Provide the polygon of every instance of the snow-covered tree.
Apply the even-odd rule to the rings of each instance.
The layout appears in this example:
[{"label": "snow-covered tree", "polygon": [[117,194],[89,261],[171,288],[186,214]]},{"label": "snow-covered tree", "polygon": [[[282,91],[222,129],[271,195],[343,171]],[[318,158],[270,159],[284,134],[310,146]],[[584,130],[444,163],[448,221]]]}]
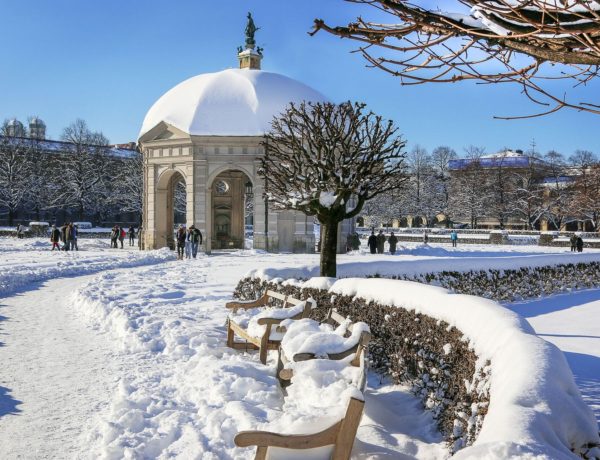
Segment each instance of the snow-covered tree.
[{"label": "snow-covered tree", "polygon": [[546,191],[546,195],[544,199],[545,212],[544,216],[549,223],[555,228],[560,230],[563,226],[570,221],[570,205],[572,198],[572,187],[571,178],[566,174],[568,173],[566,163],[562,154],[554,150],[551,150],[545,154],[544,159],[546,163],[546,181],[544,185]]},{"label": "snow-covered tree", "polygon": [[600,103],[597,99],[580,102],[568,99],[562,89],[558,90],[553,82],[557,79],[568,79],[575,87],[597,78],[600,64],[600,2],[584,0],[451,0],[440,4],[426,0],[346,0],[372,8],[377,17],[369,22],[366,12],[346,26],[332,26],[319,19],[315,20],[315,31],[324,30],[340,37],[355,40],[361,44],[360,52],[370,65],[400,78],[402,85],[414,85],[428,83],[454,83],[462,81],[477,81],[487,83],[507,83],[521,86],[523,94],[535,103],[543,105],[543,114],[553,112],[565,107],[600,114]]},{"label": "snow-covered tree", "polygon": [[525,224],[528,230],[533,230],[538,222],[546,213],[547,209],[545,203],[543,181],[546,170],[545,165],[534,156],[528,156],[528,167],[515,169],[512,173],[514,177],[514,184],[515,188],[511,192],[513,198],[511,199],[513,211],[511,214],[516,218],[516,220]]},{"label": "snow-covered tree", "polygon": [[578,150],[568,159],[576,172],[573,184],[573,193],[571,201],[571,211],[582,223],[589,222],[596,231],[600,230],[600,164],[593,152],[582,150]]},{"label": "snow-covered tree", "polygon": [[174,184],[173,192],[174,198],[173,197],[174,204],[175,222],[180,223],[184,223],[186,219],[187,201],[187,197],[186,186],[185,181],[181,180]]},{"label": "snow-covered tree", "polygon": [[111,199],[108,195],[107,180],[107,169],[109,162],[107,158],[108,140],[102,133],[91,131],[84,120],[78,119],[63,131],[62,140],[68,142],[67,147],[68,151],[62,154],[58,166],[55,170],[55,179],[58,186],[51,206],[58,207],[70,207],[75,208],[79,219],[83,219],[85,214],[96,213],[100,212]]},{"label": "snow-covered tree", "polygon": [[16,212],[22,204],[26,202],[27,198],[34,192],[31,188],[31,176],[33,171],[32,164],[32,155],[33,143],[26,139],[14,137],[8,135],[7,123],[5,122],[0,130],[0,206],[7,208],[8,222],[12,227]]},{"label": "snow-covered tree", "polygon": [[452,216],[452,209],[450,206],[450,180],[449,161],[457,158],[457,154],[452,148],[445,146],[439,146],[433,150],[431,157],[433,170],[435,177],[435,201],[438,205],[437,213],[442,213],[446,218],[447,225],[450,224]]},{"label": "snow-covered tree", "polygon": [[455,171],[450,182],[450,195],[449,206],[452,211],[452,216],[456,219],[469,220],[471,228],[477,228],[478,222],[485,215],[488,198],[489,189],[484,169],[481,165],[480,158],[485,154],[485,149],[474,146],[470,146],[465,149],[467,158],[471,160],[463,169]]},{"label": "snow-covered tree", "polygon": [[358,215],[366,202],[386,192],[401,187],[405,179],[405,169],[403,148],[406,143],[396,134],[397,130],[392,121],[387,121],[365,108],[365,104],[346,102],[338,105],[330,103],[311,103],[291,104],[280,117],[273,119],[271,131],[265,135],[265,152],[259,173],[265,179],[265,192],[271,206],[276,209],[301,211],[307,215],[316,216],[322,227],[320,270],[322,276],[336,276],[337,225],[344,220]]},{"label": "snow-covered tree", "polygon": [[143,195],[143,154],[135,150],[131,156],[120,161],[117,176],[111,185],[115,192],[110,194],[114,196],[114,202],[122,212],[132,212],[140,215],[142,211]]}]

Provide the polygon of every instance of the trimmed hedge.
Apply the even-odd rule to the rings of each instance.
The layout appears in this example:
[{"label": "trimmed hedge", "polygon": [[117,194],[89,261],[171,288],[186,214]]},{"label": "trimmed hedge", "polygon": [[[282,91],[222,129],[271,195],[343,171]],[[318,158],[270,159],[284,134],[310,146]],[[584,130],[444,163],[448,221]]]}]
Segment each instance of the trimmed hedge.
[{"label": "trimmed hedge", "polygon": [[[600,286],[600,262],[565,264],[533,268],[526,267],[512,270],[488,270],[463,272],[447,271],[417,275],[386,276],[386,278],[409,280],[443,287],[457,293],[473,295],[500,301],[514,301],[581,289],[591,288]],[[371,277],[381,277],[376,274]]]},{"label": "trimmed hedge", "polygon": [[372,337],[369,347],[371,366],[380,373],[391,377],[395,383],[408,384],[426,407],[432,411],[439,428],[453,452],[472,443],[479,432],[489,403],[490,362],[482,364],[469,345],[467,338],[455,328],[442,321],[409,310],[367,301],[363,299],[329,294],[327,290],[321,290],[312,288],[302,289],[297,286],[278,284],[257,279],[245,278],[240,281],[234,292],[234,297],[244,300],[256,299],[269,289],[303,299],[311,297],[317,301],[317,307],[312,313],[312,318],[319,321],[324,318],[329,308],[334,307],[341,314],[349,317],[354,321],[363,321],[370,325]]}]

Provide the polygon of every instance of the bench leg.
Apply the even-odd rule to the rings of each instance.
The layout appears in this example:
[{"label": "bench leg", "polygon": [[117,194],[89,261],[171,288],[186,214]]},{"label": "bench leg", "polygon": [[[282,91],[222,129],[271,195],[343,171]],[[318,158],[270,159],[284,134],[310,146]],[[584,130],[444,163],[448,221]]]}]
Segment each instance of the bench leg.
[{"label": "bench leg", "polygon": [[365,402],[351,398],[346,414],[341,424],[332,456],[332,460],[349,460],[352,450],[357,430],[359,426]]},{"label": "bench leg", "polygon": [[234,332],[230,325],[229,319],[227,322],[227,345],[228,347],[233,348],[234,336]]},{"label": "bench leg", "polygon": [[268,349],[268,341],[270,336],[271,330],[271,326],[269,323],[266,328],[266,330],[262,338],[261,337],[261,341],[259,349],[259,357],[262,364],[266,364]]},{"label": "bench leg", "polygon": [[268,448],[265,446],[258,446],[255,458],[255,460],[266,460],[267,450]]}]

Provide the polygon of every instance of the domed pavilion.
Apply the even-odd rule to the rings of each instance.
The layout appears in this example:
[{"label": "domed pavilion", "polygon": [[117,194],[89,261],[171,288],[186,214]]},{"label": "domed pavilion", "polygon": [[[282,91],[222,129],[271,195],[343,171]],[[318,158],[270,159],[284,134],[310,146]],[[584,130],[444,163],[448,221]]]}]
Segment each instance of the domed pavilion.
[{"label": "domed pavilion", "polygon": [[[149,249],[173,246],[173,232],[177,208],[184,208],[184,221],[187,226],[194,224],[203,234],[205,251],[209,254],[212,250],[244,248],[245,229],[253,225],[253,248],[279,252],[314,252],[315,241],[312,218],[298,212],[265,211],[264,185],[257,173],[260,159],[264,152],[261,143],[273,117],[283,112],[290,103],[327,101],[324,95],[300,82],[282,75],[261,70],[262,50],[254,45],[253,33],[256,29],[249,14],[246,32],[246,47],[238,49],[239,68],[198,75],[182,82],[167,92],[155,102],[146,115],[139,136],[139,144],[144,157],[144,247]],[[177,187],[185,189],[183,204],[177,205]],[[345,247],[345,238],[340,238],[340,249]],[[345,235],[349,229],[340,229],[340,236]]]}]

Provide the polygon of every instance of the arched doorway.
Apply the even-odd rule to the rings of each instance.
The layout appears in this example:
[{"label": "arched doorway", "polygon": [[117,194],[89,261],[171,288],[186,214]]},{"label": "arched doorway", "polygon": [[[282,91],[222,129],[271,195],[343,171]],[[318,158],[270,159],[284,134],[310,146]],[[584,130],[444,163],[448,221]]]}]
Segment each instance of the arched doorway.
[{"label": "arched doorway", "polygon": [[236,170],[227,170],[219,174],[213,181],[211,187],[211,198],[212,222],[211,245],[213,249],[243,249],[245,245],[246,224],[253,221],[253,208],[252,183],[249,178],[244,172]]},{"label": "arched doorway", "polygon": [[178,170],[169,170],[160,177],[156,191],[155,218],[156,240],[156,247],[164,247],[175,248],[174,233],[175,226],[186,222],[187,200],[185,177]]}]

